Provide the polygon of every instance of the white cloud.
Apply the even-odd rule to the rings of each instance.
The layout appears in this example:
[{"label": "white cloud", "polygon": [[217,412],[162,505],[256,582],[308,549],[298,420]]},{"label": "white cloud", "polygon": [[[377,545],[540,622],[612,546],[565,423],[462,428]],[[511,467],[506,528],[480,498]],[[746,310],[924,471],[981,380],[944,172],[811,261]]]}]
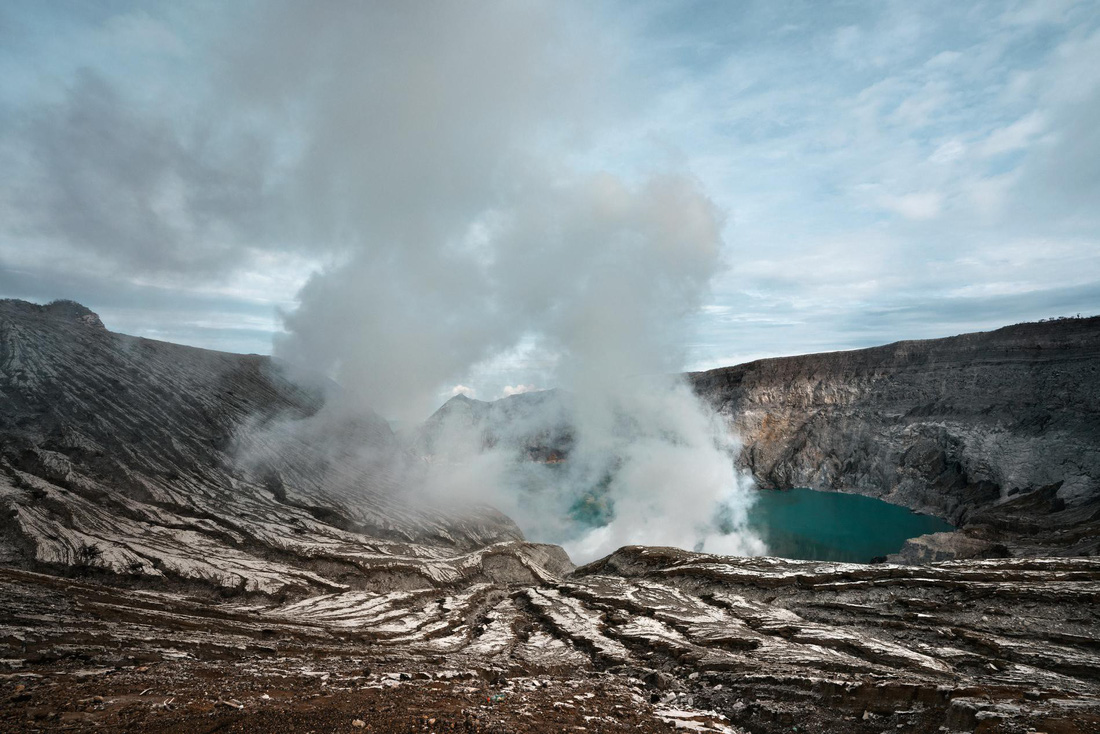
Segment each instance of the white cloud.
[{"label": "white cloud", "polygon": [[103,31],[106,43],[115,46],[129,46],[140,52],[155,51],[180,56],[187,54],[187,47],[179,37],[164,23],[152,17],[144,9],[113,16],[104,24]]},{"label": "white cloud", "polygon": [[1038,25],[1062,23],[1066,20],[1074,6],[1081,4],[1079,0],[1028,0],[1024,2],[1017,2],[1004,12],[1000,19],[1002,23],[1009,25],[1031,27]]},{"label": "white cloud", "polygon": [[1028,147],[1046,128],[1046,122],[1044,114],[1038,111],[1034,111],[1007,126],[994,129],[977,148],[980,154],[987,157],[1017,150]]},{"label": "white cloud", "polygon": [[995,222],[1005,210],[1012,189],[1019,182],[1019,177],[1014,171],[1000,176],[993,176],[980,178],[971,182],[966,195],[973,206],[974,210],[980,217],[982,221]]},{"label": "white cloud", "polygon": [[832,49],[835,56],[842,58],[851,58],[856,54],[860,41],[862,35],[859,27],[855,26],[846,26],[837,30],[833,37]]},{"label": "white cloud", "polygon": [[955,51],[942,51],[925,62],[925,66],[931,68],[945,67],[953,65],[959,61],[963,57],[962,53]]},{"label": "white cloud", "polygon": [[951,139],[939,145],[933,153],[929,156],[929,160],[934,163],[941,164],[952,163],[961,159],[965,155],[967,148],[963,142],[957,139]]},{"label": "white cloud", "polygon": [[878,203],[881,208],[891,211],[911,220],[929,220],[938,217],[941,211],[943,203],[943,195],[936,191],[925,191],[901,195],[883,195],[878,199]]}]

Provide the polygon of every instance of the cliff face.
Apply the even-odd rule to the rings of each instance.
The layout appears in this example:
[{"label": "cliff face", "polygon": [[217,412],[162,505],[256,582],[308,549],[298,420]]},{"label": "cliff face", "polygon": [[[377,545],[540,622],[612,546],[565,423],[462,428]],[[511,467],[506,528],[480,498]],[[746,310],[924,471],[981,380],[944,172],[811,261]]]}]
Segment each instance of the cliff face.
[{"label": "cliff face", "polygon": [[336,589],[351,585],[429,585],[485,576],[486,545],[511,542],[490,552],[494,568],[510,567],[522,578],[538,577],[544,566],[562,569],[569,565],[560,549],[543,559],[542,551],[523,545],[520,531],[509,519],[489,508],[445,509],[420,500],[400,486],[402,455],[386,422],[373,416],[348,418],[322,411],[323,391],[296,387],[266,357],[226,354],[111,333],[84,307],[67,302],[46,306],[0,300],[0,535],[0,564],[28,567],[70,567],[85,573],[111,572],[134,579],[179,579],[271,593],[288,587]]},{"label": "cliff face", "polygon": [[962,524],[992,520],[995,506],[1044,516],[1064,512],[1083,522],[1100,495],[1100,317],[1015,325],[994,331],[933,340],[903,342],[870,349],[765,360],[688,375],[696,390],[724,415],[743,442],[740,460],[763,487],[778,488],[801,486],[855,492],[879,497]]}]

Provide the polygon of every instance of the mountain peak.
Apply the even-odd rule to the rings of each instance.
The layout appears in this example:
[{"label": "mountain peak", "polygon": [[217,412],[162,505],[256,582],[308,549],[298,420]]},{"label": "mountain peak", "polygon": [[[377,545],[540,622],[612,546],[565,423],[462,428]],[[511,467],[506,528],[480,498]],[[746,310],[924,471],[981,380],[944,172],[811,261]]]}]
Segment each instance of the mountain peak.
[{"label": "mountain peak", "polygon": [[60,299],[49,302],[44,308],[49,313],[64,318],[69,318],[83,324],[97,328],[106,329],[100,318],[96,313],[87,307],[75,301],[66,299]]},{"label": "mountain peak", "polygon": [[41,305],[18,299],[1,299],[0,306],[17,312],[37,314],[80,323],[96,328],[106,329],[100,318],[96,313],[87,307],[73,300],[63,299],[54,300],[45,305]]}]

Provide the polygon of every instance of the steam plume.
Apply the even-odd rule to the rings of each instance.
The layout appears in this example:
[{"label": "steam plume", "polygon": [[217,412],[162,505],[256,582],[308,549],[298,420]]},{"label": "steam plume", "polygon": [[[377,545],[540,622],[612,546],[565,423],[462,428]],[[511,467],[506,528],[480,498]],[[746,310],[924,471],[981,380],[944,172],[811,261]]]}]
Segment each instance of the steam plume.
[{"label": "steam plume", "polygon": [[[724,504],[736,527],[745,503],[720,431],[687,388],[670,378],[641,382],[634,375],[663,376],[681,370],[686,325],[720,266],[721,216],[693,178],[675,170],[629,176],[587,168],[584,153],[590,124],[620,100],[613,74],[595,71],[614,67],[614,35],[598,38],[588,23],[557,4],[510,3],[288,6],[260,31],[265,42],[245,51],[234,68],[241,89],[264,114],[284,119],[297,152],[286,178],[289,221],[304,241],[322,243],[337,263],[312,278],[299,294],[297,309],[285,316],[286,336],[275,345],[278,356],[331,375],[364,405],[405,421],[424,416],[439,394],[478,368],[530,343],[554,358],[545,380],[568,388],[576,437],[574,480],[602,475],[616,515],[612,523],[572,546],[586,557],[625,542],[718,543],[712,515]],[[447,477],[424,477],[425,484],[508,503],[508,461],[473,449],[462,466],[447,464]],[[294,69],[284,69],[286,57],[302,60]]]}]

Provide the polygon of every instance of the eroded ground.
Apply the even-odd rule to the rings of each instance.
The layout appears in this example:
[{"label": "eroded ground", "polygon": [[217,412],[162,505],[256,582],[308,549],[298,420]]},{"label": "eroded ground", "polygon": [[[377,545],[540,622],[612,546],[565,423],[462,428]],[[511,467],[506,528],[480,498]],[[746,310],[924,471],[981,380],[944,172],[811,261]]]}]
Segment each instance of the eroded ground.
[{"label": "eroded ground", "polygon": [[633,689],[609,674],[571,678],[548,676],[486,679],[480,671],[445,671],[455,679],[435,679],[429,671],[364,674],[352,660],[330,659],[321,664],[294,659],[217,664],[193,661],[172,661],[129,668],[56,671],[43,678],[23,678],[7,691],[12,703],[5,707],[3,724],[9,731],[98,730],[126,732],[356,732],[465,732],[668,731],[677,719],[706,731],[728,731],[716,717],[653,707]]},{"label": "eroded ground", "polygon": [[112,587],[87,579],[68,579],[19,571],[0,571],[0,636],[4,669],[0,724],[6,730],[188,731],[475,731],[498,732],[621,731],[881,732],[885,731],[1100,732],[1100,562],[1087,560],[961,562],[922,567],[846,565],[712,557],[664,549],[633,548],[564,578],[531,585],[478,583],[459,588],[337,593],[281,602],[262,596],[234,599]]}]

